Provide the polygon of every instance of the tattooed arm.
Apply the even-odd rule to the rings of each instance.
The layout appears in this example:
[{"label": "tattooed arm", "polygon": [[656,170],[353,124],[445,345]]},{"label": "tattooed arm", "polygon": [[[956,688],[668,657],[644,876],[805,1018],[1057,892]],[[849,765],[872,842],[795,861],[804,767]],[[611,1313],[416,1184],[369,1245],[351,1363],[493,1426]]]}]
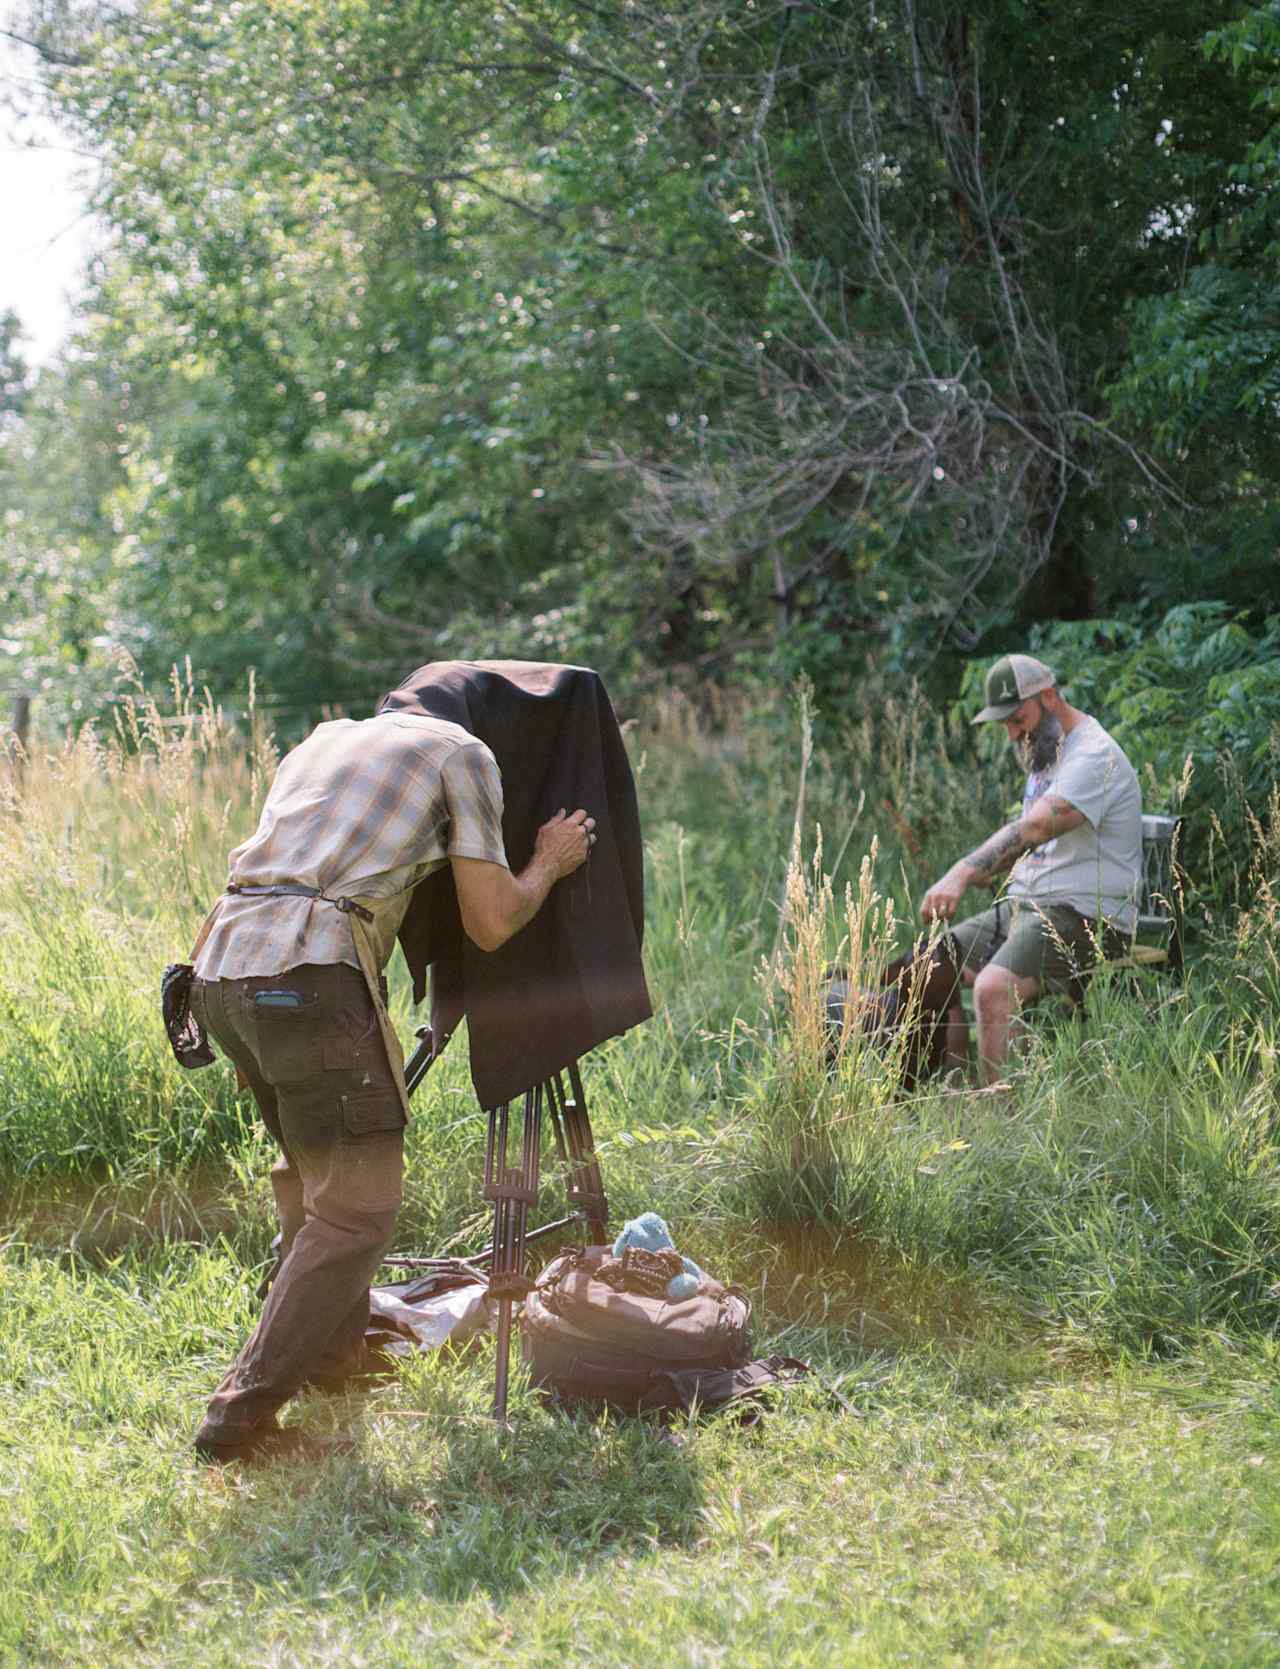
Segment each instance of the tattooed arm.
[{"label": "tattooed arm", "polygon": [[1061,796],[1048,795],[1036,800],[1020,817],[997,831],[966,857],[957,862],[925,895],[921,908],[924,918],[949,920],[954,917],[964,893],[972,885],[992,886],[1026,852],[1082,824],[1085,816]]}]

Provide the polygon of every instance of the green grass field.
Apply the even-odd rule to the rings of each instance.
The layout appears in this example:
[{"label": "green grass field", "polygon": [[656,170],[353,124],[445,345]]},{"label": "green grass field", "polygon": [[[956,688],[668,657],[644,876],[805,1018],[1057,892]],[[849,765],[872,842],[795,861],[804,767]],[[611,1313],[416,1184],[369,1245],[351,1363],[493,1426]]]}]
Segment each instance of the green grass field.
[{"label": "green grass field", "polygon": [[[1280,1319],[1277,818],[1262,816],[1243,911],[1211,922],[1185,985],[1101,977],[1085,1024],[1038,1024],[1006,1102],[941,1085],[897,1099],[884,1063],[852,1044],[828,1075],[814,997],[827,955],[872,961],[909,934],[913,901],[964,840],[992,827],[1014,787],[1008,769],[950,765],[946,724],[896,712],[817,751],[805,775],[789,714],[743,714],[708,736],[677,709],[653,715],[631,735],[646,819],[652,1022],[593,1056],[586,1077],[615,1218],[659,1208],[700,1263],[753,1291],[757,1348],[806,1356],[822,1377],[754,1428],[571,1421],[538,1407],[518,1380],[510,1433],[488,1419],[492,1356],[418,1362],[365,1398],[308,1399],[301,1417],[357,1436],[354,1455],[317,1468],[207,1469],[188,1447],[203,1402],[249,1325],[271,1233],[265,1143],[223,1067],[184,1075],[169,1058],[157,1017],[157,969],[184,951],[272,767],[269,742],[245,745],[180,692],[174,715],[139,702],[116,741],[85,741],[38,762],[0,817],[0,1663],[54,1665],[786,1664],[1262,1664],[1280,1661],[1277,1324]],[[479,1243],[482,1134],[458,1043],[418,1094],[399,1251]],[[400,982],[393,998],[403,1032],[413,1020]]]}]

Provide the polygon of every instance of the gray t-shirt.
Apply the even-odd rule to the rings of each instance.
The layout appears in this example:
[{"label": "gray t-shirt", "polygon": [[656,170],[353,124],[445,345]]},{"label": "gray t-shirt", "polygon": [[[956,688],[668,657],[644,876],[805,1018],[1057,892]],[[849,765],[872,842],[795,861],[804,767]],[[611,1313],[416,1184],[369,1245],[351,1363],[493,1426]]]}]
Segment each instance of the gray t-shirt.
[{"label": "gray t-shirt", "polygon": [[1089,918],[1101,917],[1123,931],[1134,926],[1142,863],[1141,794],[1136,774],[1121,748],[1096,720],[1088,716],[1065,736],[1056,763],[1027,777],[1023,800],[1024,811],[1037,799],[1049,793],[1066,800],[1084,815],[1085,823],[1024,854],[1012,869],[1008,895],[1044,904],[1065,902]]}]

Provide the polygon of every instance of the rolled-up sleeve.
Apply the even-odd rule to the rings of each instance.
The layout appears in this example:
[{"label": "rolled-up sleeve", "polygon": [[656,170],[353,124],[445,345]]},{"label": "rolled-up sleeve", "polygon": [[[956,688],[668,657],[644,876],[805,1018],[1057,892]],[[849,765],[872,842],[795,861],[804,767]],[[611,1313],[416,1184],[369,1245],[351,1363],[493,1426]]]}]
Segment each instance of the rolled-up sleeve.
[{"label": "rolled-up sleeve", "polygon": [[509,868],[502,832],[503,794],[500,774],[493,755],[487,746],[477,741],[454,750],[442,769],[442,778],[450,816],[449,855],[483,860]]}]

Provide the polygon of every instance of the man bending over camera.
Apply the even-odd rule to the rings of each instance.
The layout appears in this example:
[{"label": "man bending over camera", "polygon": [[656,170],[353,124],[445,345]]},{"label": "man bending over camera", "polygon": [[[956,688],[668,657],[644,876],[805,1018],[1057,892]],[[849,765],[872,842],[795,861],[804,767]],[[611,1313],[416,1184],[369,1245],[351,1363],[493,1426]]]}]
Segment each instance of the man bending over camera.
[{"label": "man bending over camera", "polygon": [[218,1462],[287,1452],[320,1453],[326,1443],[275,1421],[279,1408],[306,1384],[336,1385],[361,1369],[370,1281],[388,1248],[402,1191],[403,1132],[408,1116],[402,1056],[387,1014],[384,970],[415,885],[446,864],[451,866],[464,931],[481,950],[495,950],[533,918],[557,881],[581,867],[595,839],[594,819],[581,810],[559,813],[540,828],[531,859],[518,875],[509,870],[502,835],[503,790],[490,748],[456,724],[419,714],[389,712],[364,720],[320,724],[279,766],[254,835],[229,854],[229,883],[198,943],[190,1009],[250,1087],[264,1123],[281,1148],[271,1176],[282,1233],[281,1262],[256,1327],[214,1394],[195,1442],[198,1455]]}]

